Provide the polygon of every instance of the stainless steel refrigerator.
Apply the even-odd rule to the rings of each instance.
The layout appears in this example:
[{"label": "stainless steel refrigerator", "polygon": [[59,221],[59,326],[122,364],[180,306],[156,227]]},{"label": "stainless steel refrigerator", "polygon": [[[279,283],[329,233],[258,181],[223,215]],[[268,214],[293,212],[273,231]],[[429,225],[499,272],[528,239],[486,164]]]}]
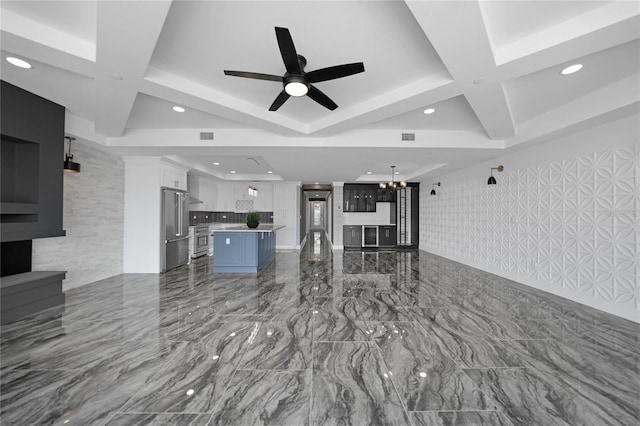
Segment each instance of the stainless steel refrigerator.
[{"label": "stainless steel refrigerator", "polygon": [[168,189],[162,189],[162,241],[164,245],[162,252],[162,273],[183,265],[188,263],[189,244],[188,201],[188,193],[183,191]]}]

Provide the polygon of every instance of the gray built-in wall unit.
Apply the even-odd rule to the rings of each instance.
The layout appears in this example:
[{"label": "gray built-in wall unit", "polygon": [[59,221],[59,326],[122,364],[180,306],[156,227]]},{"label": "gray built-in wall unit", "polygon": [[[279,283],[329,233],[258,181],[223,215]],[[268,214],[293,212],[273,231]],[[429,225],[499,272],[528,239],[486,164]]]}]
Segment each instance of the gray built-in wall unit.
[{"label": "gray built-in wall unit", "polygon": [[65,298],[61,288],[66,271],[32,271],[32,239],[64,236],[63,223],[63,169],[65,108],[3,81],[1,85],[2,99],[0,103],[1,141],[1,217],[0,240],[1,245],[0,314],[2,325],[30,314],[64,303]]}]

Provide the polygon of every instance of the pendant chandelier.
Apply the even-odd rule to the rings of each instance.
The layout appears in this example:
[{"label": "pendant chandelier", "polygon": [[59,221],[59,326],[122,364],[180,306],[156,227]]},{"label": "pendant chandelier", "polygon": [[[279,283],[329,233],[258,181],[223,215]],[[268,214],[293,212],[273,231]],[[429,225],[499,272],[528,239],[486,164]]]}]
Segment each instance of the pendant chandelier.
[{"label": "pendant chandelier", "polygon": [[403,188],[407,186],[407,184],[405,181],[395,182],[394,177],[395,171],[395,167],[397,166],[393,165],[395,166],[390,166],[391,168],[391,178],[389,182],[383,182],[379,184],[380,188],[384,190],[387,190],[392,192],[396,190],[398,187]]}]

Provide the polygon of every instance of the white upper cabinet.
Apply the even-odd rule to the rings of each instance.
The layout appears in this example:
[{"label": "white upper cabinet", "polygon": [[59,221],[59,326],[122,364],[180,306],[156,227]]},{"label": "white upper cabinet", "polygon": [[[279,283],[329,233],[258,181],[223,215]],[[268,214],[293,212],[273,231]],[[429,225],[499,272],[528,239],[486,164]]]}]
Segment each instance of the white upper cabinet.
[{"label": "white upper cabinet", "polygon": [[169,188],[183,190],[187,191],[187,169],[171,164],[162,162],[160,167],[161,171],[161,186]]}]

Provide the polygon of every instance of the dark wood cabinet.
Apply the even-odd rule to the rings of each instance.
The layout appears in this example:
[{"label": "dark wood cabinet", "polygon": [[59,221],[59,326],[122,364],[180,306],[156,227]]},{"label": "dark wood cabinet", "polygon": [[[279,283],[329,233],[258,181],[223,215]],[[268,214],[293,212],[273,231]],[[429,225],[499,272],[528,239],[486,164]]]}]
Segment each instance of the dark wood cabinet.
[{"label": "dark wood cabinet", "polygon": [[359,184],[345,184],[343,190],[343,212],[376,212],[377,192],[377,185]]},{"label": "dark wood cabinet", "polygon": [[378,226],[378,246],[383,247],[392,247],[396,245],[397,238],[396,237],[396,226],[390,225]]},{"label": "dark wood cabinet", "polygon": [[395,202],[396,200],[396,191],[392,192],[385,189],[378,188],[377,191],[377,202]]},{"label": "dark wood cabinet", "polygon": [[358,248],[362,246],[362,226],[345,225],[343,228],[343,243],[344,247],[351,247]]}]

